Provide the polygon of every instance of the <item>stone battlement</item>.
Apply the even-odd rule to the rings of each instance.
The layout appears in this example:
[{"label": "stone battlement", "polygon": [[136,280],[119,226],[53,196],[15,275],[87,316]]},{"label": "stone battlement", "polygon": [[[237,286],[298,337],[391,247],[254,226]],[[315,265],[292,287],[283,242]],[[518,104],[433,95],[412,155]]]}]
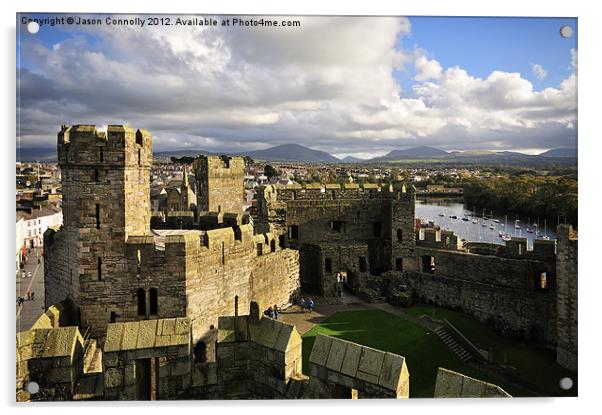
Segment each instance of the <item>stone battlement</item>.
[{"label": "stone battlement", "polygon": [[442,230],[431,228],[421,228],[417,231],[416,240],[416,244],[420,246],[426,246],[436,248],[454,250],[462,249],[462,242],[453,231]]},{"label": "stone battlement", "polygon": [[[189,253],[199,253],[217,251],[230,251],[235,249],[252,250],[255,256],[262,256],[282,249],[276,236],[269,232],[255,235],[251,224],[221,228],[204,231],[192,230],[174,230],[154,231],[154,235],[129,236],[125,244],[131,249],[135,247],[138,251],[143,251],[157,257],[167,257],[171,255],[185,256]],[[49,230],[48,240],[52,241],[56,233],[56,230]]]},{"label": "stone battlement", "polygon": [[355,183],[345,184],[339,184],[335,183],[331,184],[314,183],[283,185],[268,185],[263,187],[263,190],[266,195],[276,195],[278,200],[284,201],[301,200],[329,199],[333,200],[342,199],[400,198],[405,196],[409,197],[413,197],[415,190],[414,186],[399,182],[393,184],[382,184],[382,185],[370,183],[359,184]]},{"label": "stone battlement", "polygon": [[71,126],[63,125],[57,136],[58,157],[59,165],[64,166],[88,165],[103,166],[133,166],[150,168],[152,161],[152,139],[150,133],[144,129],[134,129],[128,126],[120,125],[109,125],[104,132],[93,125],[77,125]]},{"label": "stone battlement", "polygon": [[529,249],[526,238],[517,237],[513,237],[503,245],[499,244],[480,242],[467,242],[463,243],[453,231],[441,230],[437,228],[421,228],[416,231],[416,246],[441,249],[456,250],[464,250],[468,253],[484,255],[493,255],[516,258],[536,259],[554,261],[556,256],[556,241],[546,240],[534,240],[533,247]]}]

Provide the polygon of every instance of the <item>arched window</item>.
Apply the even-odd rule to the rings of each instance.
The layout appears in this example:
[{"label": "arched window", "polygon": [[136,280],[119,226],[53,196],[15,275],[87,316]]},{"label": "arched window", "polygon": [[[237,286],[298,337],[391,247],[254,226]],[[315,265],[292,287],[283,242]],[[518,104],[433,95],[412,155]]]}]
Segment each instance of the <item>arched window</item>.
[{"label": "arched window", "polygon": [[397,240],[398,242],[402,242],[402,229],[398,228],[400,229],[397,229]]}]

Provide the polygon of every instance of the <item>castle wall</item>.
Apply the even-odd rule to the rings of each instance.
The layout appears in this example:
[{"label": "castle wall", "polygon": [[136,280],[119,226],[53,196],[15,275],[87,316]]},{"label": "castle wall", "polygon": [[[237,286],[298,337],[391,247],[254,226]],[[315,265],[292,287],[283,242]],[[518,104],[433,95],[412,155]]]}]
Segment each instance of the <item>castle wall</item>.
[{"label": "castle wall", "polygon": [[79,279],[77,273],[73,271],[78,269],[77,265],[79,262],[79,250],[74,251],[70,250],[71,247],[68,241],[76,238],[67,236],[67,231],[56,228],[49,228],[44,234],[44,271],[45,281],[44,285],[45,289],[45,307],[47,308],[62,301],[67,298],[71,298],[75,302],[79,302]]},{"label": "castle wall", "polygon": [[335,296],[336,273],[343,271],[357,275],[364,273],[378,274],[395,268],[398,263],[410,266],[413,262],[414,234],[414,189],[403,185],[389,186],[346,184],[309,184],[304,186],[296,185],[283,187],[269,186],[258,189],[258,213],[254,223],[262,231],[268,230],[279,238],[283,238],[287,246],[300,251],[301,263],[301,277],[306,289],[315,290],[326,296]]},{"label": "castle wall", "polygon": [[[490,324],[504,334],[532,340],[553,348],[555,344],[556,334],[555,326],[549,322],[554,321],[556,314],[556,288],[554,282],[556,271],[555,262],[527,258],[519,259],[507,258],[490,255],[477,255],[464,252],[427,247],[418,245],[416,249],[416,257],[420,263],[422,257],[433,257],[435,265],[433,274],[426,271],[421,263],[418,271],[407,271],[405,275],[421,301],[460,310]],[[540,290],[536,287],[542,272],[546,272],[549,288]]]},{"label": "castle wall", "polygon": [[557,313],[557,360],[559,364],[571,370],[577,370],[578,339],[578,326],[577,322],[578,306],[577,296],[578,276],[577,264],[578,260],[578,244],[576,232],[569,226],[561,225],[557,232],[558,241],[557,268],[557,297],[556,301]]}]

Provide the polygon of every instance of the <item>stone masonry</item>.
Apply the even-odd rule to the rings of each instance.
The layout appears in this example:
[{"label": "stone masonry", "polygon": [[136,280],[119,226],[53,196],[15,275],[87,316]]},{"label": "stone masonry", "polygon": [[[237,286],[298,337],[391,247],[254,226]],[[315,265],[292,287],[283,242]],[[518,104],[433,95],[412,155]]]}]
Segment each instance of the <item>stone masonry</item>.
[{"label": "stone masonry", "polygon": [[399,182],[392,184],[343,184],[270,185],[259,189],[255,226],[263,232],[269,232],[279,240],[280,245],[299,251],[301,282],[303,290],[320,292],[324,296],[335,296],[336,275],[340,272],[347,273],[349,289],[367,301],[388,301],[397,305],[409,305],[415,300],[460,310],[487,323],[503,335],[521,339],[558,352],[558,361],[567,368],[576,369],[577,333],[577,234],[558,228],[559,241],[536,240],[532,250],[528,250],[525,238],[513,238],[504,245],[463,242],[453,232],[423,227],[415,219],[415,188]]},{"label": "stone masonry", "polygon": [[102,340],[110,323],[188,316],[191,323],[194,343],[201,341],[207,345],[209,358],[213,360],[218,316],[249,312],[247,306],[252,299],[264,304],[285,306],[299,293],[299,267],[297,250],[282,248],[270,233],[254,235],[253,225],[242,223],[243,158],[199,158],[195,164],[202,189],[198,196],[200,209],[217,211],[215,228],[201,227],[151,230],[150,195],[150,167],[152,160],[152,138],[148,132],[121,126],[109,126],[106,133],[98,131],[95,126],[82,125],[69,127],[64,125],[58,135],[59,166],[62,172],[65,222],[62,229],[49,229],[45,235],[46,306],[68,299],[76,306],[78,324],[90,331],[92,337]]}]

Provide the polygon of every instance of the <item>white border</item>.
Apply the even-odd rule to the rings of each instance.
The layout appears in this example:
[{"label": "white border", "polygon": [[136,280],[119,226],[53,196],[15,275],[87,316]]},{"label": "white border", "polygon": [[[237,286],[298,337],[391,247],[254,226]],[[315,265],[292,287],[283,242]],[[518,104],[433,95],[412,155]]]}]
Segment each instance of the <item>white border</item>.
[{"label": "white border", "polygon": [[[374,0],[359,2],[320,0],[290,1],[247,1],[243,0],[186,2],[177,0],[161,1],[153,0],[137,3],[120,0],[105,0],[101,2],[75,2],[67,0],[21,0],[9,3],[3,1],[1,15],[4,38],[2,45],[2,81],[5,94],[1,101],[5,143],[2,149],[2,178],[8,201],[2,204],[5,222],[1,263],[5,271],[2,275],[5,324],[2,331],[2,371],[0,392],[9,413],[17,410],[35,414],[48,411],[103,413],[116,406],[134,407],[149,413],[164,413],[166,406],[179,406],[176,410],[191,413],[247,411],[254,413],[315,413],[321,409],[365,414],[374,410],[402,412],[412,411],[429,412],[506,414],[510,411],[528,410],[563,415],[593,408],[598,391],[599,379],[595,370],[599,367],[600,327],[598,321],[601,285],[599,230],[587,226],[600,218],[598,206],[600,202],[600,158],[602,154],[598,129],[600,86],[600,44],[596,44],[602,37],[598,12],[592,5],[596,2],[566,1],[529,2],[524,0],[506,0],[502,2],[490,2],[463,0],[449,0],[401,2]],[[14,208],[13,203],[15,147],[15,17],[16,11],[29,12],[144,12],[151,13],[263,14],[405,15],[506,16],[566,16],[579,18],[579,154],[580,252],[579,264],[580,282],[579,395],[579,399],[515,399],[509,402],[497,400],[415,400],[404,402],[363,401],[349,402],[338,401],[194,402],[161,403],[157,405],[118,403],[14,405],[14,282],[13,278]]]}]

